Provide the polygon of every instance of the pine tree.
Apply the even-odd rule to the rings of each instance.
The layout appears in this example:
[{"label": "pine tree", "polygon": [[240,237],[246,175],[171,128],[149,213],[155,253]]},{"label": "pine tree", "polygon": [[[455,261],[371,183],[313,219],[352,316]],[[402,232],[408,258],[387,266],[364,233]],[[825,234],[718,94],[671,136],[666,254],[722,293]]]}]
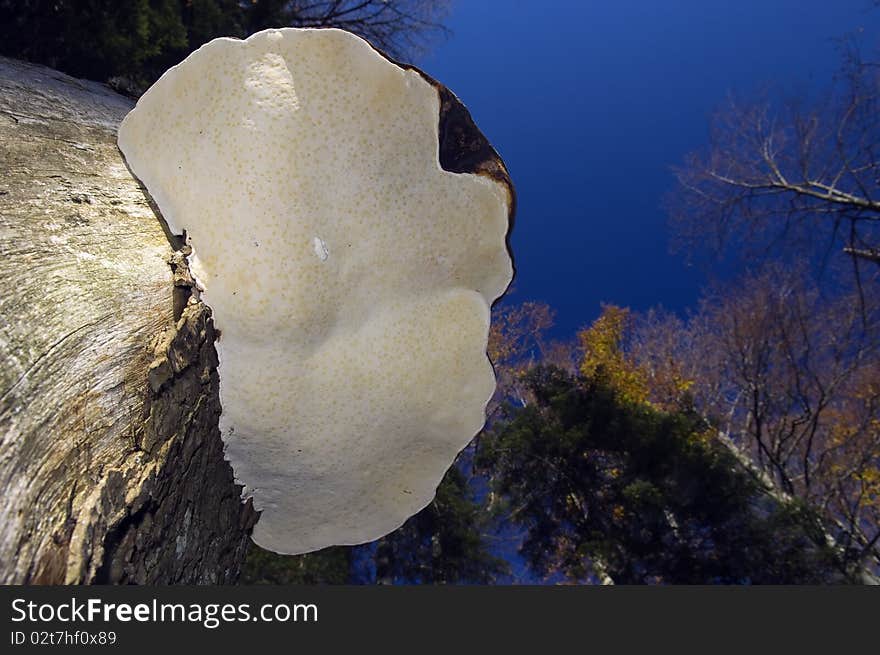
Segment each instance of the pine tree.
[{"label": "pine tree", "polygon": [[508,415],[481,441],[479,465],[491,478],[501,520],[514,525],[524,533],[522,553],[538,575],[562,577],[570,581],[608,580],[620,583],[819,583],[839,579],[832,553],[815,545],[816,519],[800,504],[781,505],[766,494],[758,480],[740,466],[733,454],[711,438],[701,417],[683,412],[662,412],[646,403],[632,402],[601,377],[577,378],[559,369],[538,367],[525,378],[535,402],[524,408],[509,408]]}]

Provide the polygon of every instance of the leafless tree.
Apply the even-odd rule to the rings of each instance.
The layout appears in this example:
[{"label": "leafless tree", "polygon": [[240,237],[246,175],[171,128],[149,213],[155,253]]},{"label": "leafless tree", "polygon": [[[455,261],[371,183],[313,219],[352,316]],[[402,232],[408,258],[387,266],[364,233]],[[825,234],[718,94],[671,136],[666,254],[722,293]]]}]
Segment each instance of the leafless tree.
[{"label": "leafless tree", "polygon": [[880,264],[880,66],[863,59],[854,45],[844,46],[845,62],[834,87],[820,100],[763,101],[744,104],[732,99],[712,120],[710,148],[704,152],[691,154],[675,172],[679,185],[668,201],[672,219],[686,245],[711,243],[718,252],[733,248],[750,256],[781,253],[826,257],[840,249],[851,257],[857,273],[860,261]]},{"label": "leafless tree", "polygon": [[[844,64],[826,92],[784,100],[767,95],[760,101],[742,102],[732,97],[711,121],[709,147],[691,155],[675,171],[678,184],[666,201],[680,243],[693,253],[708,250],[717,255],[734,255],[743,268],[762,271],[711,295],[688,321],[658,314],[642,320],[633,353],[645,368],[665,371],[673,361],[679,375],[691,381],[688,400],[698,412],[714,421],[722,435],[779,493],[802,500],[824,516],[827,537],[853,565],[880,572],[880,327],[878,321],[880,266],[880,63],[877,56],[864,57],[856,38],[840,40]],[[850,273],[851,287],[835,276],[818,286],[814,274],[829,269]]]},{"label": "leafless tree", "polygon": [[522,382],[523,374],[538,362],[553,354],[558,354],[561,346],[556,346],[546,338],[546,333],[554,324],[554,311],[545,303],[529,301],[516,304],[498,304],[493,309],[489,336],[488,355],[493,364],[497,380],[496,392],[489,404],[490,417],[505,401],[512,400],[524,406],[529,402],[527,388]]},{"label": "leafless tree", "polygon": [[423,53],[426,48],[435,38],[448,36],[449,30],[441,22],[448,12],[449,4],[447,0],[251,0],[249,11],[249,30],[254,31],[283,24],[295,27],[332,27],[344,29],[361,36],[392,57],[403,59],[410,59]]}]

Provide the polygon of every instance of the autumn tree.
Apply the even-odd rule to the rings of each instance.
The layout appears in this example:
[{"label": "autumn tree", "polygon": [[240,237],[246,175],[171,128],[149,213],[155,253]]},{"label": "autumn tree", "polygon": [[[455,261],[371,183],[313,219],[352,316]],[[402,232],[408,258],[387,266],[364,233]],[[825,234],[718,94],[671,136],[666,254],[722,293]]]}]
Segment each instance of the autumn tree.
[{"label": "autumn tree", "polygon": [[659,311],[629,316],[627,324],[609,322],[607,312],[580,336],[590,344],[602,336],[615,342],[614,357],[605,357],[605,366],[615,374],[602,378],[623,386],[625,396],[667,411],[682,409],[700,414],[741,463],[756,472],[781,501],[794,498],[813,508],[824,524],[821,540],[837,547],[842,567],[849,573],[877,571],[880,518],[877,480],[880,469],[880,407],[877,378],[880,373],[880,329],[876,289],[868,288],[861,304],[858,289],[828,294],[802,272],[774,265],[758,274],[746,275],[713,291],[687,320]]},{"label": "autumn tree", "polygon": [[683,411],[701,416],[715,438],[783,504],[795,500],[813,509],[823,530],[814,533],[822,544],[831,544],[837,549],[838,567],[846,577],[877,574],[880,531],[878,480],[880,469],[880,407],[877,380],[880,370],[880,327],[876,288],[825,291],[802,271],[776,265],[716,288],[687,319],[656,309],[639,315],[617,306],[606,306],[597,320],[578,334],[583,356],[580,373],[614,389],[621,399],[668,412]]},{"label": "autumn tree", "polygon": [[496,392],[490,404],[491,415],[505,399],[511,399],[522,405],[527,404],[526,388],[521,381],[526,372],[539,361],[543,361],[551,352],[560,352],[560,348],[548,341],[547,332],[554,323],[554,312],[546,303],[527,301],[517,304],[499,304],[493,307],[487,352],[495,370],[497,385]]},{"label": "autumn tree", "polygon": [[625,351],[623,338],[630,332],[632,325],[632,315],[628,309],[612,305],[605,305],[600,315],[589,328],[579,331],[578,336],[583,356],[580,366],[580,373],[588,378],[596,380],[616,390],[621,398],[633,402],[648,402],[647,372],[640,366],[635,364]]},{"label": "autumn tree", "polygon": [[832,539],[843,551],[848,566],[870,565],[875,571],[880,561],[877,542],[880,537],[880,497],[875,482],[880,464],[880,434],[876,382],[880,364],[880,338],[876,309],[864,317],[855,291],[827,298],[802,275],[785,274],[777,269],[744,279],[739,289],[708,298],[701,311],[705,324],[701,337],[704,342],[700,352],[714,352],[714,366],[700,368],[698,385],[714,390],[702,398],[701,411],[718,422],[723,434],[748,452],[756,466],[784,493],[804,500],[822,512]]},{"label": "autumn tree", "polygon": [[479,463],[490,476],[502,519],[524,532],[522,553],[535,573],[574,582],[597,581],[620,583],[815,583],[846,579],[837,568],[832,549],[821,544],[813,511],[798,502],[781,503],[767,494],[764,485],[707,431],[706,423],[697,413],[664,412],[615,390],[601,374],[579,379],[557,368],[534,367],[525,377],[534,402],[525,407],[508,406],[510,414],[483,438]]},{"label": "autumn tree", "polygon": [[710,147],[690,155],[676,171],[678,185],[667,201],[680,242],[695,253],[732,254],[738,266],[687,321],[664,315],[638,329],[643,348],[631,350],[640,367],[657,364],[657,352],[665,351],[690,381],[687,400],[719,429],[719,435],[782,496],[799,499],[817,511],[823,523],[823,540],[835,547],[845,569],[869,577],[880,572],[880,519],[877,481],[880,462],[877,394],[880,267],[880,146],[880,66],[854,38],[840,40],[843,61],[836,79],[823,92],[787,99],[768,95],[763,101],[731,101],[712,119]]},{"label": "autumn tree", "polygon": [[682,358],[681,353],[693,350],[696,344],[692,334],[685,327],[685,323],[676,315],[657,308],[643,314],[637,314],[626,308],[607,303],[593,323],[579,331],[577,335],[581,357],[578,370],[585,377],[599,380],[615,390],[621,397],[631,402],[644,403],[661,410],[689,409],[693,406],[689,394],[695,378],[695,371],[688,366],[694,360]]}]

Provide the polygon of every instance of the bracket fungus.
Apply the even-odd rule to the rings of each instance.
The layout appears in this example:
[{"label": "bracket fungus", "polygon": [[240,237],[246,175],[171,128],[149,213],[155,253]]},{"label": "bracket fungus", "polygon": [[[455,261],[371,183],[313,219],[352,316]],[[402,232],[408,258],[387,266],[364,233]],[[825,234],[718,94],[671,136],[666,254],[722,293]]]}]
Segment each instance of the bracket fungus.
[{"label": "bracket fungus", "polygon": [[513,190],[504,165],[453,93],[416,69],[391,61],[360,38],[338,29],[284,29],[262,31],[243,41],[224,37],[206,44],[158,79],[120,126],[118,143],[133,173],[145,184],[173,234],[185,233],[192,250],[189,263],[222,336],[218,342],[222,437],[235,474],[262,514],[252,536],[259,546],[294,555],[331,545],[362,543],[389,533],[428,503],[456,455],[484,425],[486,405],[496,385],[486,352],[491,304],[504,293],[514,274],[507,244],[513,210]]}]

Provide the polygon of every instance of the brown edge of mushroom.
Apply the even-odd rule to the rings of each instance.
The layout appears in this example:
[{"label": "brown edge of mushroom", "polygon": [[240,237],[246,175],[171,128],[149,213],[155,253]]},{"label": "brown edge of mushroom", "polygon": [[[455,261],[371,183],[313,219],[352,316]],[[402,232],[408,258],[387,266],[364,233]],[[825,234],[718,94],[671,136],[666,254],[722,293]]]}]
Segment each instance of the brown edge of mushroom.
[{"label": "brown edge of mushroom", "polygon": [[514,186],[506,166],[501,157],[475,123],[468,109],[450,89],[414,65],[398,61],[364,39],[382,57],[404,70],[411,70],[417,73],[437,91],[440,103],[438,132],[439,144],[439,162],[442,169],[449,172],[474,174],[488,177],[504,185],[508,194],[508,223],[505,242],[513,273],[510,281],[504,291],[492,304],[492,308],[505,296],[516,276],[516,265],[511,242],[512,233],[514,226],[517,200]]}]

